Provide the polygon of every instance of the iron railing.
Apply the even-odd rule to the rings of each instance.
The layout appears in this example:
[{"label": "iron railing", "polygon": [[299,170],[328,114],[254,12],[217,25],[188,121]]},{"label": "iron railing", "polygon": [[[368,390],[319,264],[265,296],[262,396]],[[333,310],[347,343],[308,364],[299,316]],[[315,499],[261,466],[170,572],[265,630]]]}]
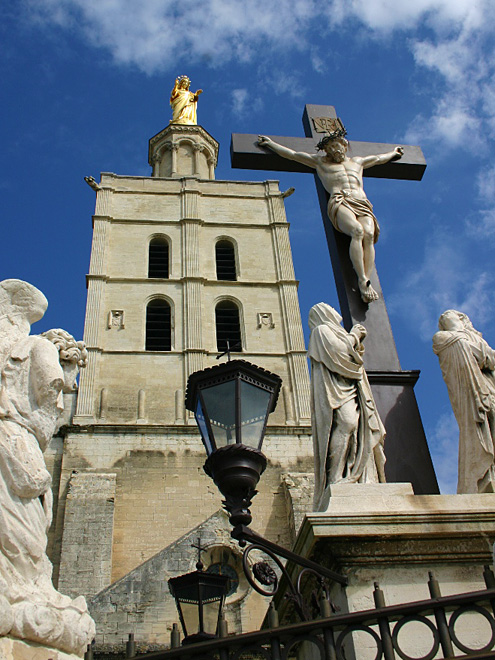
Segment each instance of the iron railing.
[{"label": "iron railing", "polygon": [[[380,586],[375,582],[373,593],[375,608],[357,612],[330,615],[330,603],[323,598],[319,607],[323,618],[285,626],[277,626],[276,614],[273,608],[269,617],[271,627],[257,632],[229,636],[201,643],[140,655],[125,654],[138,660],[347,660],[353,657],[358,660],[362,657],[373,658],[373,645],[376,660],[432,660],[436,658],[446,658],[474,656],[479,660],[495,657],[495,578],[492,570],[485,566],[484,575],[486,590],[450,596],[441,596],[437,579],[430,573],[428,584],[431,599],[404,604],[387,606]],[[459,626],[459,621],[466,615],[478,618],[485,627],[482,639],[473,634],[474,627],[471,618],[469,624],[471,640],[465,640],[466,626]],[[424,645],[426,640],[431,640],[431,648],[421,656],[417,655],[418,648],[411,648],[411,635],[404,636],[405,627],[412,624],[416,626],[414,635]],[[368,649],[364,657],[353,640],[354,634],[369,638],[366,645]],[[406,646],[400,639],[404,637],[409,640]]]}]

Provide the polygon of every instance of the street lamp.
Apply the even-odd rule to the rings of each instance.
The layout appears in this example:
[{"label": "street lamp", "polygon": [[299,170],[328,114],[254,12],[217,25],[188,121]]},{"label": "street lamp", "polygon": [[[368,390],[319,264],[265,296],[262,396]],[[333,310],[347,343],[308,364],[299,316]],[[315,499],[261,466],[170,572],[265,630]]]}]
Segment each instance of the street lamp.
[{"label": "street lamp", "polygon": [[[259,594],[272,597],[278,589],[279,580],[271,565],[263,560],[251,565],[249,558],[250,552],[260,550],[272,559],[287,581],[292,599],[301,618],[308,621],[311,617],[305,605],[301,589],[301,579],[309,573],[316,577],[328,597],[328,590],[325,580],[330,579],[343,585],[347,584],[347,578],[335,572],[296,554],[264,538],[249,528],[252,518],[249,508],[257,483],[266,466],[266,459],[261,450],[268,416],[275,408],[282,381],[280,377],[246,361],[233,360],[220,365],[191,374],[188,381],[185,404],[187,409],[194,412],[207,454],[204,470],[214,481],[225,498],[223,503],[230,516],[230,522],[234,528],[230,534],[243,548],[243,569],[249,583]],[[294,583],[279,557],[298,564],[302,569]]]},{"label": "street lamp", "polygon": [[232,360],[220,365],[193,373],[188,379],[185,407],[194,412],[207,454],[204,470],[214,481],[225,498],[225,506],[229,513],[231,525],[249,525],[252,519],[249,509],[251,499],[256,493],[255,488],[266,466],[266,459],[261,450],[268,416],[275,408],[282,381],[279,376],[243,360]]},{"label": "street lamp", "polygon": [[228,587],[229,576],[204,572],[200,556],[203,549],[199,538],[198,545],[194,545],[198,550],[199,557],[196,566],[197,570],[190,573],[171,578],[168,580],[169,589],[175,600],[184,634],[183,645],[205,641],[216,638]]}]

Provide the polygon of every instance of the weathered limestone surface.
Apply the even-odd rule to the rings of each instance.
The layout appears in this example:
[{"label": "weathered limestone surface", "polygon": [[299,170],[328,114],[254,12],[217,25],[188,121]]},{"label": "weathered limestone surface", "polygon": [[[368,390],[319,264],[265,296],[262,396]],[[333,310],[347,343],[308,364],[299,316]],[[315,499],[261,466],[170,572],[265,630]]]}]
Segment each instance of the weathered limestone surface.
[{"label": "weathered limestone surface", "polygon": [[179,177],[187,175],[195,175],[203,179],[214,179],[214,169],[217,163],[218,151],[218,143],[201,126],[193,125],[183,125],[171,124],[149,140],[149,163],[153,169],[152,177]]},{"label": "weathered limestone surface", "polygon": [[[284,203],[277,181],[254,182],[213,180],[218,144],[201,126],[171,125],[150,139],[149,161],[153,168],[152,176],[122,176],[105,172],[96,186],[96,202],[84,337],[89,352],[88,367],[81,376],[76,413],[62,440],[54,440],[50,449],[50,464],[53,468],[57,507],[50,545],[58,583],[71,593],[79,586],[91,598],[98,588],[118,589],[117,584],[213,516],[222,503],[218,490],[202,469],[206,457],[194,419],[183,407],[189,373],[217,364],[215,305],[229,299],[239,307],[243,349],[241,357],[282,376],[284,389],[275,412],[271,415],[264,447],[269,462],[253,506],[257,531],[288,547],[295,537],[287,527],[288,511],[281,474],[306,473],[312,469],[309,375]],[[171,311],[171,351],[145,351],[146,307],[154,297],[168,301]],[[134,630],[137,641],[163,634],[177,616],[167,610],[166,626],[150,628],[153,615],[164,621],[162,594],[154,592],[142,602],[143,610]],[[169,249],[169,277],[148,278],[149,244],[155,237],[167,240]],[[218,240],[229,240],[235,248],[236,281],[217,279],[215,247]],[[256,626],[267,605],[249,597],[241,617],[232,615],[230,628],[239,632]],[[117,645],[122,643],[120,612],[93,611]],[[90,555],[97,531],[105,524],[102,545],[112,547],[107,556],[99,546],[91,568]],[[115,497],[106,491],[108,475],[115,475]]]},{"label": "weathered limestone surface", "polygon": [[116,473],[73,472],[70,479],[65,507],[64,527],[62,541],[63,553],[58,588],[72,597],[83,592],[88,599],[111,583],[114,504],[116,485]]},{"label": "weathered limestone surface", "polygon": [[66,653],[60,650],[40,645],[33,642],[22,641],[14,638],[8,637],[0,637],[0,660],[80,660],[80,656]]},{"label": "weathered limestone surface", "polygon": [[[97,516],[102,526],[107,518],[109,528],[101,540],[106,543],[110,527],[110,510],[113,506],[113,539],[111,576],[105,586],[117,580],[214,514],[220,506],[221,497],[214,483],[203,471],[205,454],[197,428],[192,426],[152,428],[142,426],[135,428],[95,428],[89,433],[71,431],[65,439],[65,454],[59,479],[61,503],[58,508],[58,518],[52,532],[54,539],[54,553],[60,557],[61,569],[59,583],[70,590],[79,587],[84,595],[93,596],[93,583],[106,575],[107,565],[100,567],[96,561],[92,568],[94,578],[87,573],[93,542],[92,522]],[[294,538],[287,526],[288,512],[281,475],[290,471],[292,476],[312,469],[312,446],[309,428],[280,427],[268,431],[263,448],[269,462],[252,507],[257,531],[289,547]],[[99,478],[107,479],[110,473],[115,474],[115,503],[105,505],[104,492],[93,488],[99,488]],[[74,483],[84,484],[85,492],[72,490]],[[74,564],[74,552],[82,560]],[[71,496],[65,504],[67,490]],[[64,506],[69,514],[64,514]]]},{"label": "weathered limestone surface", "polygon": [[312,511],[313,506],[314,484],[314,472],[304,473],[298,473],[282,474],[282,480],[286,502],[289,529],[290,529],[292,542],[294,543],[305,515]]}]

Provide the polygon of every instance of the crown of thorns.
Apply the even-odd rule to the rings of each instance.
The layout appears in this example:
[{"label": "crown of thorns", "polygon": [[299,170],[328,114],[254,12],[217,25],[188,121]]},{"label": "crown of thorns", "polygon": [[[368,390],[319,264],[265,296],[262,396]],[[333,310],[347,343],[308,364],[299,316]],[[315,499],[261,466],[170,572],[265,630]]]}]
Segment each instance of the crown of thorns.
[{"label": "crown of thorns", "polygon": [[334,131],[323,137],[320,141],[315,147],[319,150],[323,150],[324,147],[328,142],[339,139],[344,138],[348,134],[344,126],[342,129],[338,129]]}]

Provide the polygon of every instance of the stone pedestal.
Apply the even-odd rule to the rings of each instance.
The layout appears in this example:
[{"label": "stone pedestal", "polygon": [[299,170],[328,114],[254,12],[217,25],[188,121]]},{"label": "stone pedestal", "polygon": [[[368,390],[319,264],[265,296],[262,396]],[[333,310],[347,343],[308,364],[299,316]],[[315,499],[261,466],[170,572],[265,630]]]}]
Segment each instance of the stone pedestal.
[{"label": "stone pedestal", "polygon": [[[375,608],[373,592],[375,582],[383,590],[386,606],[430,599],[428,581],[430,571],[438,581],[442,597],[484,589],[483,566],[492,563],[492,550],[495,537],[495,495],[414,495],[410,484],[333,485],[329,507],[325,513],[307,513],[296,542],[294,551],[346,576],[350,582],[346,588],[333,584],[331,598],[339,614]],[[401,647],[410,657],[426,654],[431,646],[428,630],[416,629],[420,624],[407,624],[401,633]],[[474,645],[486,642],[485,619],[473,615],[466,615],[464,639]],[[361,660],[375,657],[376,647],[369,636],[363,634],[354,638],[355,649],[349,651]]]},{"label": "stone pedestal", "polygon": [[27,642],[8,637],[0,637],[0,660],[80,660],[79,656],[65,653],[59,650],[37,644],[33,642]]}]

